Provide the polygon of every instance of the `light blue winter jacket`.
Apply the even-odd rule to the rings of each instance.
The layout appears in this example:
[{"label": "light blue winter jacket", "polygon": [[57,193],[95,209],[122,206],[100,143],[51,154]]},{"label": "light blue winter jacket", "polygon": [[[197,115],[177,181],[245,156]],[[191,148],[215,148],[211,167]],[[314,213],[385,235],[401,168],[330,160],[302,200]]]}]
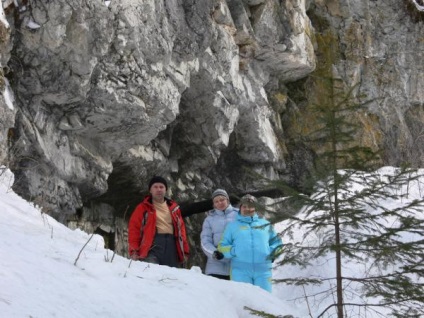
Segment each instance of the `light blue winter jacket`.
[{"label": "light blue winter jacket", "polygon": [[272,259],[277,251],[282,247],[282,241],[273,228],[269,221],[259,217],[256,213],[252,216],[245,216],[238,214],[236,221],[228,224],[224,232],[221,240],[218,246],[218,250],[222,252],[225,258],[231,259],[231,265],[232,269],[237,269],[259,271],[264,271],[271,270],[272,266]]},{"label": "light blue winter jacket", "polygon": [[238,213],[238,209],[236,209],[230,205],[224,211],[215,209],[208,212],[208,214],[203,223],[201,235],[201,246],[203,251],[207,257],[207,261],[205,270],[205,274],[229,275],[230,268],[229,259],[216,260],[212,258],[212,253],[216,250],[226,225],[230,222],[234,221]]}]

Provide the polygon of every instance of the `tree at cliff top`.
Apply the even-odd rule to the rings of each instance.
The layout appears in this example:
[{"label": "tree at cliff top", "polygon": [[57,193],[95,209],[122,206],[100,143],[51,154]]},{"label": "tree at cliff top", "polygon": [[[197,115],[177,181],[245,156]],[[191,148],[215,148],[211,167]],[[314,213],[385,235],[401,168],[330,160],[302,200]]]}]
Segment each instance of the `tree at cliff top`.
[{"label": "tree at cliff top", "polygon": [[[317,130],[302,135],[304,145],[313,144],[315,149],[320,149],[309,181],[313,184],[312,196],[292,195],[293,199],[302,205],[300,212],[286,220],[281,235],[291,237],[291,243],[284,246],[283,257],[278,266],[292,265],[305,267],[318,265],[320,260],[335,260],[324,263],[334,265],[334,276],[292,277],[276,281],[304,287],[310,284],[326,286],[320,295],[305,295],[305,299],[319,301],[322,295],[334,301],[314,317],[366,317],[372,312],[377,313],[381,310],[389,310],[394,317],[422,317],[424,305],[424,292],[422,279],[424,272],[424,247],[423,198],[411,199],[410,188],[419,186],[419,174],[406,166],[396,169],[374,170],[380,163],[379,153],[358,144],[358,127],[355,123],[358,113],[364,111],[364,105],[358,102],[359,98],[354,96],[355,88],[346,89],[340,80],[331,77],[319,79],[323,87],[322,93],[311,108],[320,124]],[[347,269],[354,264],[365,269],[360,275],[354,274]],[[398,200],[403,203],[390,208],[384,204],[388,200]]]}]

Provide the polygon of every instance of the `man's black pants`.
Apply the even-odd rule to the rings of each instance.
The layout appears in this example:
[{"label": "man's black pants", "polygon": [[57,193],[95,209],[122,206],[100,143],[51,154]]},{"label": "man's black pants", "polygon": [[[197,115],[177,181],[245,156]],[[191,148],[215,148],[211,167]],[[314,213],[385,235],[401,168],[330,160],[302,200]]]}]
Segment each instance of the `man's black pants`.
[{"label": "man's black pants", "polygon": [[152,246],[147,257],[143,261],[156,264],[162,265],[166,265],[172,267],[179,267],[177,255],[176,243],[175,238],[173,234],[160,234],[156,233]]}]

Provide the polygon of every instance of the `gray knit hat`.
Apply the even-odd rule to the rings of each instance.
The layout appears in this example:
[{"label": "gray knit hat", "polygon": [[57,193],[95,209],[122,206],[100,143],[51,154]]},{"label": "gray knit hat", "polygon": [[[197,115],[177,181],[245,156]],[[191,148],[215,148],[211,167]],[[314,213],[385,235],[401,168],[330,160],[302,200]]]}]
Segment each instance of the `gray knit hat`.
[{"label": "gray knit hat", "polygon": [[225,190],[221,189],[217,189],[213,192],[212,196],[212,200],[217,196],[223,196],[227,198],[229,201],[229,196],[227,192]]}]

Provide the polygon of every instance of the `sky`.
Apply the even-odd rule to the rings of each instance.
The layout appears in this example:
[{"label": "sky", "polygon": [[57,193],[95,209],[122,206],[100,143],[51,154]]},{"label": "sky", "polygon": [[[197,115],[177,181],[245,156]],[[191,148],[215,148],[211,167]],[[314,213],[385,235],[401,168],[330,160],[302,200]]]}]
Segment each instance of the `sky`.
[{"label": "sky", "polygon": [[[180,269],[140,262],[133,262],[104,248],[104,242],[101,236],[88,234],[80,230],[72,230],[45,214],[37,207],[18,196],[11,188],[14,176],[8,169],[1,167],[0,175],[0,316],[4,318],[93,317],[174,317],[198,317],[207,318],[256,317],[245,306],[277,316],[291,315],[295,318],[313,318],[332,302],[333,295],[312,296],[321,292],[329,286],[304,288],[274,284],[272,294],[249,284],[221,280],[204,275],[199,267]],[[330,258],[316,259],[316,266],[304,269],[291,266],[280,266],[273,269],[273,278],[286,278],[298,275],[315,276],[333,276],[334,260]],[[424,193],[424,179],[416,188],[409,188],[410,200]],[[344,264],[344,271],[352,275],[360,274],[361,268],[354,264]],[[353,315],[348,317],[382,318],[388,313],[381,311],[377,313],[369,312],[365,315]],[[276,224],[276,230],[282,229],[285,223]],[[304,232],[298,231],[297,238],[302,236]],[[288,238],[283,237],[283,242],[287,242]],[[399,204],[391,201],[392,206]]]}]

